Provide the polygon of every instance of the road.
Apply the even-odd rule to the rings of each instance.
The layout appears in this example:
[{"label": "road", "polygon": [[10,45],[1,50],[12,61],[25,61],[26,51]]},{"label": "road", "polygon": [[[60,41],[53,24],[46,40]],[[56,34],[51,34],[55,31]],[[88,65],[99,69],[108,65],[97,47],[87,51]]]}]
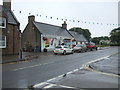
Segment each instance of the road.
[{"label": "road", "polygon": [[118,53],[118,48],[116,47],[112,47],[105,49],[96,51],[92,51],[83,53],[77,53],[66,55],[55,55],[52,53],[47,53],[39,54],[39,58],[37,59],[27,61],[23,62],[13,63],[7,64],[3,64],[2,67],[3,71],[2,72],[3,78],[2,82],[3,84],[3,88],[27,88],[28,86],[42,82],[43,82],[50,79],[66,73],[79,68],[83,66],[82,65],[93,60],[94,60],[107,56],[117,53]]}]

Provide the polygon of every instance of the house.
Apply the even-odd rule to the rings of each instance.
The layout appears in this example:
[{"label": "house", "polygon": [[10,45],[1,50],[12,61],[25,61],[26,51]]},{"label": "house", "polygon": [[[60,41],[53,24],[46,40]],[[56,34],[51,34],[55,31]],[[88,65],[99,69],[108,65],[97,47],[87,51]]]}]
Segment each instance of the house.
[{"label": "house", "polygon": [[19,31],[20,24],[13,13],[11,9],[11,0],[3,0],[3,5],[0,5],[0,14],[1,12],[0,17],[0,49],[2,49],[2,55],[11,55],[18,54],[19,52],[19,38],[20,40],[19,35],[20,29]]},{"label": "house", "polygon": [[41,52],[39,51],[44,51],[44,50],[46,47],[49,51],[49,49],[53,49],[54,47],[63,43],[65,44],[69,44],[70,45],[72,41],[73,37],[72,36],[68,31],[67,29],[67,25],[65,21],[60,28],[60,26],[57,26],[53,25],[40,22],[36,22],[35,20],[35,16],[31,15],[32,16],[28,16],[28,23],[22,34],[22,48],[26,51],[34,51],[32,50],[36,51]]},{"label": "house", "polygon": [[86,38],[85,38],[83,34],[79,34],[78,32],[73,31],[69,31],[70,33],[74,38],[74,40],[72,40],[73,45],[79,44],[83,44],[88,42]]}]

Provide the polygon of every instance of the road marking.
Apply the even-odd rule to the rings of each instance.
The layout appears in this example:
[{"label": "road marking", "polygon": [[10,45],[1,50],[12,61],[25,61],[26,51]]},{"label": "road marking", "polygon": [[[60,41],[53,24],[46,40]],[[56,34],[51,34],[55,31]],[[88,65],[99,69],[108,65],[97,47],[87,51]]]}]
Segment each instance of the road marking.
[{"label": "road marking", "polygon": [[[88,65],[92,63],[100,61],[104,59],[110,59],[108,58],[112,55],[109,55],[110,56],[106,56],[98,59],[93,60],[82,65],[83,66],[78,69],[76,69],[72,71],[66,73],[67,75],[82,69],[86,69],[92,71],[93,73],[93,71],[101,73],[107,75],[120,77],[120,76],[113,74],[105,73],[93,70],[94,69],[89,68],[89,66]],[[64,74],[63,74],[61,75],[60,75],[54,78],[47,80],[44,82],[34,85],[32,86],[35,88],[42,86],[40,85],[46,84],[50,84],[47,82],[49,82],[56,79],[56,78],[60,78],[63,77]],[[55,85],[53,85],[52,83],[52,85],[48,85],[48,87],[46,85],[46,88],[49,88]],[[83,90],[85,89],[81,89],[79,90]],[[111,54],[113,55],[115,54]],[[69,87],[68,85],[67,87]],[[63,86],[63,85],[62,84],[62,86]],[[38,87],[36,87],[36,86],[37,86]],[[65,87],[66,87],[66,86],[65,85]],[[74,87],[73,86],[73,88],[74,88]]]},{"label": "road marking", "polygon": [[42,82],[42,83],[37,84],[32,87],[35,88],[36,88],[45,84],[46,84],[46,82]]},{"label": "road marking", "polygon": [[[44,87],[43,88],[43,89],[52,88],[53,86],[57,86],[65,88],[72,88],[77,89],[77,88],[69,86],[62,85],[56,84],[46,83],[48,84],[50,84]],[[79,89],[82,90],[84,89]]]},{"label": "road marking", "polygon": [[15,69],[13,71],[21,70],[29,68],[38,67],[36,66],[41,66],[43,64],[37,64],[39,65],[35,65],[26,67]]},{"label": "road marking", "polygon": [[56,79],[57,78],[53,78],[48,80],[46,81],[49,82]]},{"label": "road marking", "polygon": [[80,69],[76,69],[72,71],[74,71],[74,72],[79,70]]},{"label": "road marking", "polygon": [[[44,82],[34,85],[33,84],[33,88],[36,88],[41,86],[45,84],[50,84],[48,82],[55,80],[55,79],[63,77],[64,74],[62,74],[54,78],[49,79]],[[79,70],[80,69],[84,69],[81,67],[78,69],[76,69],[72,71],[66,73],[67,75]],[[54,85],[49,85],[51,86],[46,87],[46,88],[50,87],[49,88],[53,86]],[[69,87],[70,88],[69,86],[63,86],[67,88]],[[84,89],[79,89],[82,90]],[[61,87],[63,87],[62,85]],[[73,88],[73,87],[72,86],[72,88]]]},{"label": "road marking", "polygon": [[53,84],[49,84],[49,85],[44,87],[43,89],[51,88],[52,87],[57,85]]},{"label": "road marking", "polygon": [[26,69],[35,67],[45,65],[55,63],[53,62],[49,62],[51,63],[46,63],[34,65],[32,66],[24,67],[12,70],[15,71]]},{"label": "road marking", "polygon": [[73,73],[73,71],[71,71],[67,73],[67,75]]}]

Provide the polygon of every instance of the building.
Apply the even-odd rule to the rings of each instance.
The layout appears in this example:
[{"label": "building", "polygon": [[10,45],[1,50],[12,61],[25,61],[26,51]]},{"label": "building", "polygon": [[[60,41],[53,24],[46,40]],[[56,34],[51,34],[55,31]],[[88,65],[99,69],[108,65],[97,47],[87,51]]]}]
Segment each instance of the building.
[{"label": "building", "polygon": [[22,48],[26,51],[36,51],[41,52],[39,51],[44,51],[45,48],[47,48],[48,50],[52,49],[50,50],[54,49],[54,47],[63,43],[69,45],[71,44],[73,38],[71,34],[69,33],[67,29],[67,25],[65,21],[60,28],[60,26],[57,26],[53,25],[40,22],[36,22],[35,20],[35,16],[31,15],[32,16],[28,16],[28,23],[26,27],[23,32],[22,37]]},{"label": "building", "polygon": [[84,35],[80,34],[77,32],[73,31],[69,31],[70,33],[74,38],[74,40],[72,40],[73,45],[79,44],[83,44],[88,42],[86,38],[85,39]]},{"label": "building", "polygon": [[11,0],[3,0],[3,5],[0,5],[0,14],[1,12],[0,17],[0,49],[2,49],[2,55],[6,55],[10,54],[11,55],[18,54],[19,52],[19,39],[20,41],[19,35],[20,29],[19,31],[20,24],[13,13],[11,9]]}]

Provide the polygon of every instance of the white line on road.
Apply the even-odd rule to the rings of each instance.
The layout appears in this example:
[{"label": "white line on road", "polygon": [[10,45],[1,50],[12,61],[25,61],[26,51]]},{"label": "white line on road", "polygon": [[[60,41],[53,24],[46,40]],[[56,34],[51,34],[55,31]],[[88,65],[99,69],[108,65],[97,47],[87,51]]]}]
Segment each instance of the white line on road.
[{"label": "white line on road", "polygon": [[46,81],[49,82],[56,79],[57,78],[53,78],[48,80]]},{"label": "white line on road", "polygon": [[[55,86],[60,87],[66,88],[70,88],[77,89],[74,87],[68,86],[56,84],[46,83],[48,84],[50,84],[42,88],[44,89],[51,88]],[[79,89],[82,90],[84,89]]]},{"label": "white line on road", "polygon": [[49,84],[49,85],[43,88],[44,89],[50,88],[57,85],[53,84]]},{"label": "white line on road", "polygon": [[[55,79],[63,77],[64,74],[60,75],[54,78],[46,80],[46,81],[32,86],[35,88],[41,87],[42,85],[47,84],[51,81],[55,80]],[[66,73],[67,75],[79,70],[80,69],[84,69],[81,67],[78,69],[76,69],[72,71]],[[76,87],[65,86],[61,85],[57,85],[62,87],[66,88],[64,87],[69,88],[74,88]],[[44,88],[49,88],[55,85],[49,85]],[[79,89],[82,90],[84,89]]]},{"label": "white line on road", "polygon": [[[82,65],[82,67],[79,68],[79,69],[75,69],[75,70],[66,73],[67,75],[70,74],[81,69],[84,69],[84,68],[88,70],[93,71],[93,69],[92,70],[90,70],[90,68],[88,67],[88,65],[95,62],[100,61],[104,59],[108,59],[111,55],[107,56],[95,60],[93,60]],[[63,77],[64,74],[57,76],[57,77],[48,80],[39,84],[35,85],[33,87],[36,87],[36,88],[39,87],[45,83],[49,83],[50,81],[55,80],[56,78],[60,78]],[[117,75],[109,74],[108,73],[103,73],[103,72],[101,72],[102,74],[111,75],[111,76],[117,76],[118,77]],[[53,84],[52,85],[49,85],[44,88],[49,88],[51,87],[54,86]],[[66,88],[70,86],[67,86],[67,87],[65,86]],[[80,89],[80,90],[84,90],[84,89]],[[96,71],[97,73],[98,71]],[[36,87],[36,86],[38,86]],[[112,54],[113,55],[113,54]],[[94,70],[95,71],[95,70]],[[100,72],[99,72],[100,73]],[[60,86],[60,85],[59,85]],[[74,88],[74,87],[73,87]]]},{"label": "white line on road", "polygon": [[26,69],[35,67],[45,65],[55,63],[53,62],[49,62],[51,63],[46,63],[34,65],[32,66],[24,67],[12,70],[15,71]]},{"label": "white line on road", "polygon": [[42,82],[42,83],[37,84],[32,87],[36,88],[45,84],[46,84],[46,82]]}]

